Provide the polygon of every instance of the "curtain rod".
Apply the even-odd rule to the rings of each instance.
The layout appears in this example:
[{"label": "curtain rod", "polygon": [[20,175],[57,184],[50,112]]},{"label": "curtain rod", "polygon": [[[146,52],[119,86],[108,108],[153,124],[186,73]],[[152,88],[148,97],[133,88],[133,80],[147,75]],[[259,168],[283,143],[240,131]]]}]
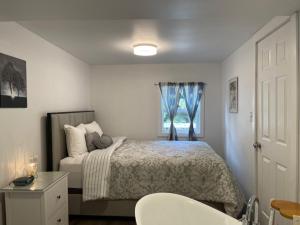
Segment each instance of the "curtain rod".
[{"label": "curtain rod", "polygon": [[[175,84],[180,83],[192,83],[194,82],[163,82],[166,83],[177,83]],[[160,84],[158,83],[154,83],[154,86],[158,86]],[[204,83],[206,86],[206,83],[202,82],[198,82],[200,83]],[[195,83],[199,83],[197,82],[196,82]]]}]

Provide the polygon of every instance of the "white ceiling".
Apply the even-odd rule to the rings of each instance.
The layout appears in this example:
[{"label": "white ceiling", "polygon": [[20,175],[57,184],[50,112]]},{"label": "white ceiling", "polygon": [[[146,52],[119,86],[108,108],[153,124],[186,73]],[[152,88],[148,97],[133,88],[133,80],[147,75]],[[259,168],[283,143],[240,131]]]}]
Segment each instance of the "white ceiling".
[{"label": "white ceiling", "polygon": [[[289,15],[300,8],[300,0],[25,0],[9,0],[1,3],[0,12],[0,20],[5,21],[11,20],[15,21],[77,57],[91,64],[125,64],[148,63],[179,63],[206,62],[210,61],[219,62],[240,46],[244,42],[255,32],[275,16]],[[140,57],[132,55],[132,45],[140,43],[150,43],[159,45],[159,52],[157,56],[149,57]]]}]

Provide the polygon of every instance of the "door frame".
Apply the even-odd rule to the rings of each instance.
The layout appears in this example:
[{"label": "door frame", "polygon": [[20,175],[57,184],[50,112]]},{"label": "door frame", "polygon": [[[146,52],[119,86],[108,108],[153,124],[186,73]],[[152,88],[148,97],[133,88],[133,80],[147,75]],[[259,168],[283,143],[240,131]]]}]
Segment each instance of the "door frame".
[{"label": "door frame", "polygon": [[[296,173],[297,178],[296,182],[297,188],[297,201],[300,201],[300,191],[299,182],[300,178],[299,165],[300,160],[299,147],[300,134],[299,130],[300,126],[300,118],[299,114],[300,110],[300,94],[299,90],[300,84],[300,73],[299,69],[300,65],[299,49],[300,45],[299,32],[300,28],[299,17],[299,13],[297,12],[292,15],[285,17],[277,17],[275,18],[258,32],[254,35],[255,53],[255,87],[254,102],[255,100],[254,108],[255,116],[254,133],[254,137],[255,143],[258,139],[258,115],[257,109],[258,99],[258,68],[258,43],[265,38],[275,32],[283,26],[292,20],[295,20],[296,24],[296,45],[297,49],[296,56],[297,66],[296,70],[297,76],[297,117],[297,142],[297,169]],[[258,181],[258,153],[255,149],[255,181],[256,195],[258,196],[259,192]]]}]

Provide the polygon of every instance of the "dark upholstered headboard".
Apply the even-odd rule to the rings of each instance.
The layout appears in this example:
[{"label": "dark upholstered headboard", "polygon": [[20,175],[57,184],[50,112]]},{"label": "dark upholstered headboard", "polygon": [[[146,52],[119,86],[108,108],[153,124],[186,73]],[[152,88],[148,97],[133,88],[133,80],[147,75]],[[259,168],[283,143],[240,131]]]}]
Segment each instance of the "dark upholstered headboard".
[{"label": "dark upholstered headboard", "polygon": [[47,113],[46,137],[47,149],[47,171],[58,171],[59,167],[60,160],[67,157],[67,151],[66,142],[65,138],[64,125],[67,124],[75,126],[79,125],[81,123],[89,123],[95,120],[94,111],[76,111],[72,112],[61,112]]}]

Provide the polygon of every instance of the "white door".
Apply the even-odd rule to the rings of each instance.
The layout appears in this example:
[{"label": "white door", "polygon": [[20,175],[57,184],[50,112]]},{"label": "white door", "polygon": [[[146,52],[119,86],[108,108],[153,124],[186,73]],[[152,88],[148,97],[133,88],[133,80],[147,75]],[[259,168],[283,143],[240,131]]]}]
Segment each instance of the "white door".
[{"label": "white door", "polygon": [[[257,160],[258,195],[260,202],[260,220],[263,225],[267,224],[269,214],[270,200],[274,198],[278,199],[297,200],[297,181],[298,133],[298,122],[297,109],[298,105],[297,90],[297,49],[296,16],[292,16],[288,22],[257,43],[257,140],[261,147],[257,149],[258,162]],[[276,216],[276,224],[286,224],[288,222]]]}]

